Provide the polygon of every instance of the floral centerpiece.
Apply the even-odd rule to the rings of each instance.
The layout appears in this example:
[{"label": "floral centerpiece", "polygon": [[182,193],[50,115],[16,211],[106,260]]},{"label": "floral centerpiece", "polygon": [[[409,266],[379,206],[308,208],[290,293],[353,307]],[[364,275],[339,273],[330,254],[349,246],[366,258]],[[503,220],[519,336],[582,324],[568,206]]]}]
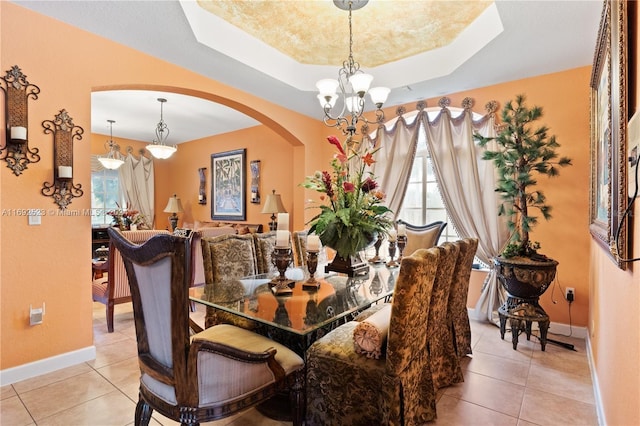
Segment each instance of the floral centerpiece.
[{"label": "floral centerpiece", "polygon": [[336,261],[343,262],[350,267],[356,254],[373,243],[379,235],[386,234],[388,229],[392,227],[391,211],[382,203],[385,195],[379,188],[374,176],[368,168],[375,163],[374,155],[377,151],[361,147],[359,142],[350,137],[343,144],[334,136],[330,136],[326,139],[337,149],[331,162],[332,171],[318,171],[312,176],[308,176],[302,184],[303,187],[322,193],[320,200],[328,203],[320,205],[320,213],[310,220],[310,232],[318,235],[323,245],[330,247],[336,251]]},{"label": "floral centerpiece", "polygon": [[132,228],[132,224],[135,228],[139,227],[143,228],[146,227],[146,223],[144,215],[140,214],[139,210],[134,210],[126,208],[122,208],[116,203],[118,208],[107,212],[108,215],[112,217],[112,225],[118,227],[122,230],[128,230]]}]

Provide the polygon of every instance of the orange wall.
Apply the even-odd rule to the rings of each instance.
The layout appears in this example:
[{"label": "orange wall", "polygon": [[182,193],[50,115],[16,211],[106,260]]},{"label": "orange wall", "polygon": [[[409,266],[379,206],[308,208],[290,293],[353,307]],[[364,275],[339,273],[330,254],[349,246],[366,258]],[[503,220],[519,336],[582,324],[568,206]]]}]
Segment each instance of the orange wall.
[{"label": "orange wall", "polygon": [[[231,106],[265,124],[292,146],[301,147],[309,143],[309,151],[298,152],[297,160],[307,168],[317,157],[306,158],[315,149],[314,144],[322,124],[301,115],[183,69],[38,14],[8,2],[0,2],[0,67],[3,73],[14,65],[19,65],[30,81],[41,88],[39,99],[29,102],[29,125],[30,145],[40,148],[41,162],[32,165],[18,178],[6,167],[0,167],[0,208],[9,210],[35,208],[53,212],[42,218],[41,226],[28,226],[26,217],[2,216],[0,224],[0,298],[2,305],[0,317],[1,351],[0,370],[89,347],[93,344],[91,320],[92,308],[89,280],[91,271],[88,255],[90,251],[90,219],[89,215],[57,216],[57,209],[51,198],[43,197],[40,192],[43,182],[52,180],[52,136],[43,134],[40,124],[65,108],[74,119],[75,124],[85,129],[84,139],[74,145],[74,181],[82,184],[85,195],[74,200],[69,210],[89,209],[91,136],[90,131],[90,95],[92,91],[113,88],[144,88],[193,94]],[[166,161],[165,174],[156,167],[156,183],[160,189],[157,200],[162,211],[171,190],[171,181],[184,171],[171,167],[180,159],[176,157]],[[40,307],[44,301],[46,305],[44,324],[32,327],[28,324],[28,306]],[[300,200],[288,200],[302,205],[303,199],[299,193]],[[293,180],[302,181],[302,173]],[[3,125],[0,136],[5,137]]]},{"label": "orange wall", "polygon": [[[484,113],[484,104],[495,99],[501,106],[521,93],[527,95],[527,104],[542,106],[544,115],[539,122],[548,126],[560,144],[560,154],[571,157],[574,165],[561,169],[559,176],[551,179],[539,178],[539,185],[553,208],[551,221],[544,221],[541,217],[539,226],[535,228],[531,235],[532,240],[540,242],[542,247],[540,252],[559,261],[558,278],[560,286],[576,288],[576,299],[571,308],[572,324],[585,327],[588,321],[589,289],[588,265],[590,237],[588,232],[589,190],[589,80],[591,66],[577,69],[525,79],[448,95],[452,107],[460,106],[464,97],[472,97],[475,102],[474,111]],[[569,309],[562,292],[557,286],[548,289],[540,299],[541,304],[553,322],[569,324]],[[436,106],[439,98],[427,99],[427,106]],[[393,110],[385,111],[388,117],[393,116]],[[414,105],[407,105],[407,111],[414,109]]]},{"label": "orange wall", "polygon": [[[293,215],[297,214],[293,202],[293,147],[278,135],[264,126],[256,126],[244,130],[180,144],[170,171],[172,178],[169,186],[172,192],[176,192],[181,199],[185,211],[181,218],[183,222],[211,221],[211,154],[218,153],[242,148],[246,148],[247,174],[247,183],[250,184],[251,175],[249,168],[250,161],[261,160],[260,184],[261,204],[250,203],[250,194],[247,193],[247,223],[261,223],[267,231],[270,215],[260,214],[267,194],[274,189],[282,196],[284,207]],[[206,181],[207,205],[198,205],[199,174],[198,169],[202,167],[206,168]],[[247,192],[251,187],[247,186]]]},{"label": "orange wall", "polygon": [[[271,130],[260,127],[242,132],[242,144],[248,148],[248,159],[263,160],[262,195],[273,187],[283,194],[286,207],[301,206],[316,195],[297,187],[305,175],[325,166],[330,154],[324,136],[335,133],[320,123],[188,71],[8,3],[0,1],[1,71],[17,63],[42,92],[38,100],[29,102],[30,121],[29,132],[32,145],[39,147],[42,160],[17,178],[5,167],[0,167],[0,209],[55,208],[51,199],[39,195],[42,183],[52,178],[52,136],[42,134],[40,123],[65,107],[87,134],[75,146],[75,179],[89,191],[90,119],[90,91],[114,88],[148,88],[196,95],[231,106],[259,120]],[[455,107],[466,95],[475,99],[477,111],[490,99],[502,103],[520,93],[526,93],[529,103],[544,106],[544,122],[562,145],[562,154],[573,157],[574,166],[562,170],[560,177],[540,182],[554,209],[554,218],[535,229],[533,238],[541,242],[544,253],[559,260],[559,283],[576,288],[576,299],[571,310],[574,324],[589,327],[595,370],[608,424],[638,424],[640,405],[637,362],[640,357],[639,315],[640,279],[638,268],[620,272],[588,233],[589,155],[589,67],[572,70],[449,95]],[[87,282],[90,272],[87,256],[90,246],[89,217],[46,216],[39,227],[28,227],[24,217],[3,216],[0,225],[0,283],[2,352],[0,370],[92,345],[90,289]],[[196,206],[197,167],[209,167],[209,154],[236,147],[223,136],[182,144],[177,154],[156,167],[157,207],[159,218],[166,199],[175,191],[190,205],[193,218],[207,217],[209,207]],[[554,322],[568,323],[568,308],[558,290],[549,289],[540,301]],[[28,305],[40,306],[46,300],[47,306],[44,325],[28,327]],[[634,256],[640,256],[640,220],[633,220]],[[258,143],[258,137],[280,146],[283,152],[267,151]],[[90,208],[87,193],[72,203],[71,209]],[[279,163],[280,155],[292,160],[273,177],[271,169]],[[250,205],[248,221],[268,221]],[[293,228],[304,228],[304,218],[295,210]],[[289,179],[289,187],[280,187],[280,172]],[[61,45],[69,52],[61,61]],[[387,115],[392,118],[394,108],[389,108]],[[436,105],[437,99],[430,99],[428,105]],[[158,227],[166,226],[160,217]],[[552,304],[552,293],[558,303]]]},{"label": "orange wall", "polygon": [[[589,323],[591,354],[600,390],[605,425],[621,425],[640,424],[640,371],[637,364],[640,359],[640,262],[634,262],[627,271],[619,270],[602,247],[592,240],[590,248],[589,269],[591,296]],[[640,54],[640,38],[638,34],[638,17],[630,15],[631,25],[634,30],[635,39],[631,41],[631,47],[636,49],[629,51],[631,70],[629,79],[636,82],[635,91],[629,94],[632,104],[637,106],[640,99],[640,72],[638,72],[638,58]],[[640,258],[640,202],[636,199],[634,205],[634,213],[630,233],[633,237],[631,258]]]}]

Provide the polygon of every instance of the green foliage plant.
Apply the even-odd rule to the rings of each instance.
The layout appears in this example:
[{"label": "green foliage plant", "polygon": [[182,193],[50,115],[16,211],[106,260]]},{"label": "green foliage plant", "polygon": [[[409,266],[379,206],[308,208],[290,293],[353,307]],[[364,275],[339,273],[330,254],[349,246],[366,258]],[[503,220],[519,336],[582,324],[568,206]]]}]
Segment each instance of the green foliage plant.
[{"label": "green foliage plant", "polygon": [[319,204],[320,212],[310,222],[310,233],[319,235],[322,244],[336,250],[339,257],[348,258],[372,243],[378,235],[386,235],[388,230],[392,227],[391,212],[383,203],[385,195],[368,168],[377,161],[373,158],[378,149],[358,150],[360,141],[356,141],[350,136],[343,144],[334,136],[330,136],[326,139],[336,150],[330,164],[332,171],[316,171],[314,175],[306,177],[301,186],[322,193],[320,199],[327,204]]},{"label": "green foliage plant", "polygon": [[559,167],[571,166],[571,159],[567,157],[559,157],[557,151],[560,146],[553,135],[548,135],[549,129],[543,125],[535,127],[534,122],[542,117],[544,111],[538,106],[529,107],[525,105],[525,94],[516,95],[515,101],[508,101],[501,112],[501,129],[496,137],[484,137],[476,133],[473,138],[484,148],[490,141],[495,141],[499,148],[494,151],[488,150],[483,153],[483,159],[493,161],[498,177],[495,191],[499,193],[502,201],[498,214],[508,216],[507,224],[511,233],[510,240],[501,253],[503,258],[525,257],[540,261],[547,258],[536,252],[540,247],[539,243],[530,241],[529,234],[538,222],[538,217],[533,214],[536,210],[548,221],[551,217],[551,209],[543,193],[537,187],[538,182],[536,178],[539,174],[553,178],[559,174]]}]

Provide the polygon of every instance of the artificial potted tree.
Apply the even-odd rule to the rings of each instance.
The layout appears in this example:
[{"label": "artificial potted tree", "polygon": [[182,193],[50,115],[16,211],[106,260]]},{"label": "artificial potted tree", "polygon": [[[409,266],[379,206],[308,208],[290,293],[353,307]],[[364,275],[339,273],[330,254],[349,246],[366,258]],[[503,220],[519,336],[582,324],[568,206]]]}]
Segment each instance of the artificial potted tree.
[{"label": "artificial potted tree", "polygon": [[507,302],[509,311],[522,304],[528,304],[539,309],[538,300],[555,277],[558,262],[539,253],[540,243],[531,241],[529,234],[538,222],[537,212],[548,221],[551,217],[551,209],[543,193],[538,188],[537,176],[553,177],[558,175],[560,167],[571,165],[571,160],[567,157],[558,157],[557,150],[560,146],[553,135],[548,135],[548,128],[543,125],[535,127],[534,122],[543,116],[542,107],[535,106],[530,108],[525,105],[525,95],[517,95],[514,101],[507,102],[501,113],[502,124],[496,137],[484,137],[478,134],[474,135],[476,141],[484,148],[490,141],[495,141],[498,146],[496,150],[486,150],[482,159],[494,161],[498,176],[495,190],[500,194],[502,202],[499,209],[499,215],[508,216],[507,224],[511,233],[509,242],[494,260],[498,277],[509,296]]}]

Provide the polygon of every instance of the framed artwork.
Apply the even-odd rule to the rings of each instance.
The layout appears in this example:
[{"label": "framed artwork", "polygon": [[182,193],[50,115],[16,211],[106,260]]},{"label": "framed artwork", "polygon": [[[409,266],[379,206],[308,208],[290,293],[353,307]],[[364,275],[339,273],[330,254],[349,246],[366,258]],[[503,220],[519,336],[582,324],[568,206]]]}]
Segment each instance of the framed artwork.
[{"label": "framed artwork", "polygon": [[215,220],[221,220],[242,221],[246,220],[246,149],[241,149],[211,155],[211,173],[212,177],[211,194],[211,217]]},{"label": "framed artwork", "polygon": [[591,174],[590,197],[590,231],[593,236],[605,249],[620,268],[625,269],[625,262],[620,260],[628,257],[628,224],[621,221],[628,202],[627,196],[626,153],[626,132],[628,120],[627,105],[627,1],[604,1],[591,78]]}]

